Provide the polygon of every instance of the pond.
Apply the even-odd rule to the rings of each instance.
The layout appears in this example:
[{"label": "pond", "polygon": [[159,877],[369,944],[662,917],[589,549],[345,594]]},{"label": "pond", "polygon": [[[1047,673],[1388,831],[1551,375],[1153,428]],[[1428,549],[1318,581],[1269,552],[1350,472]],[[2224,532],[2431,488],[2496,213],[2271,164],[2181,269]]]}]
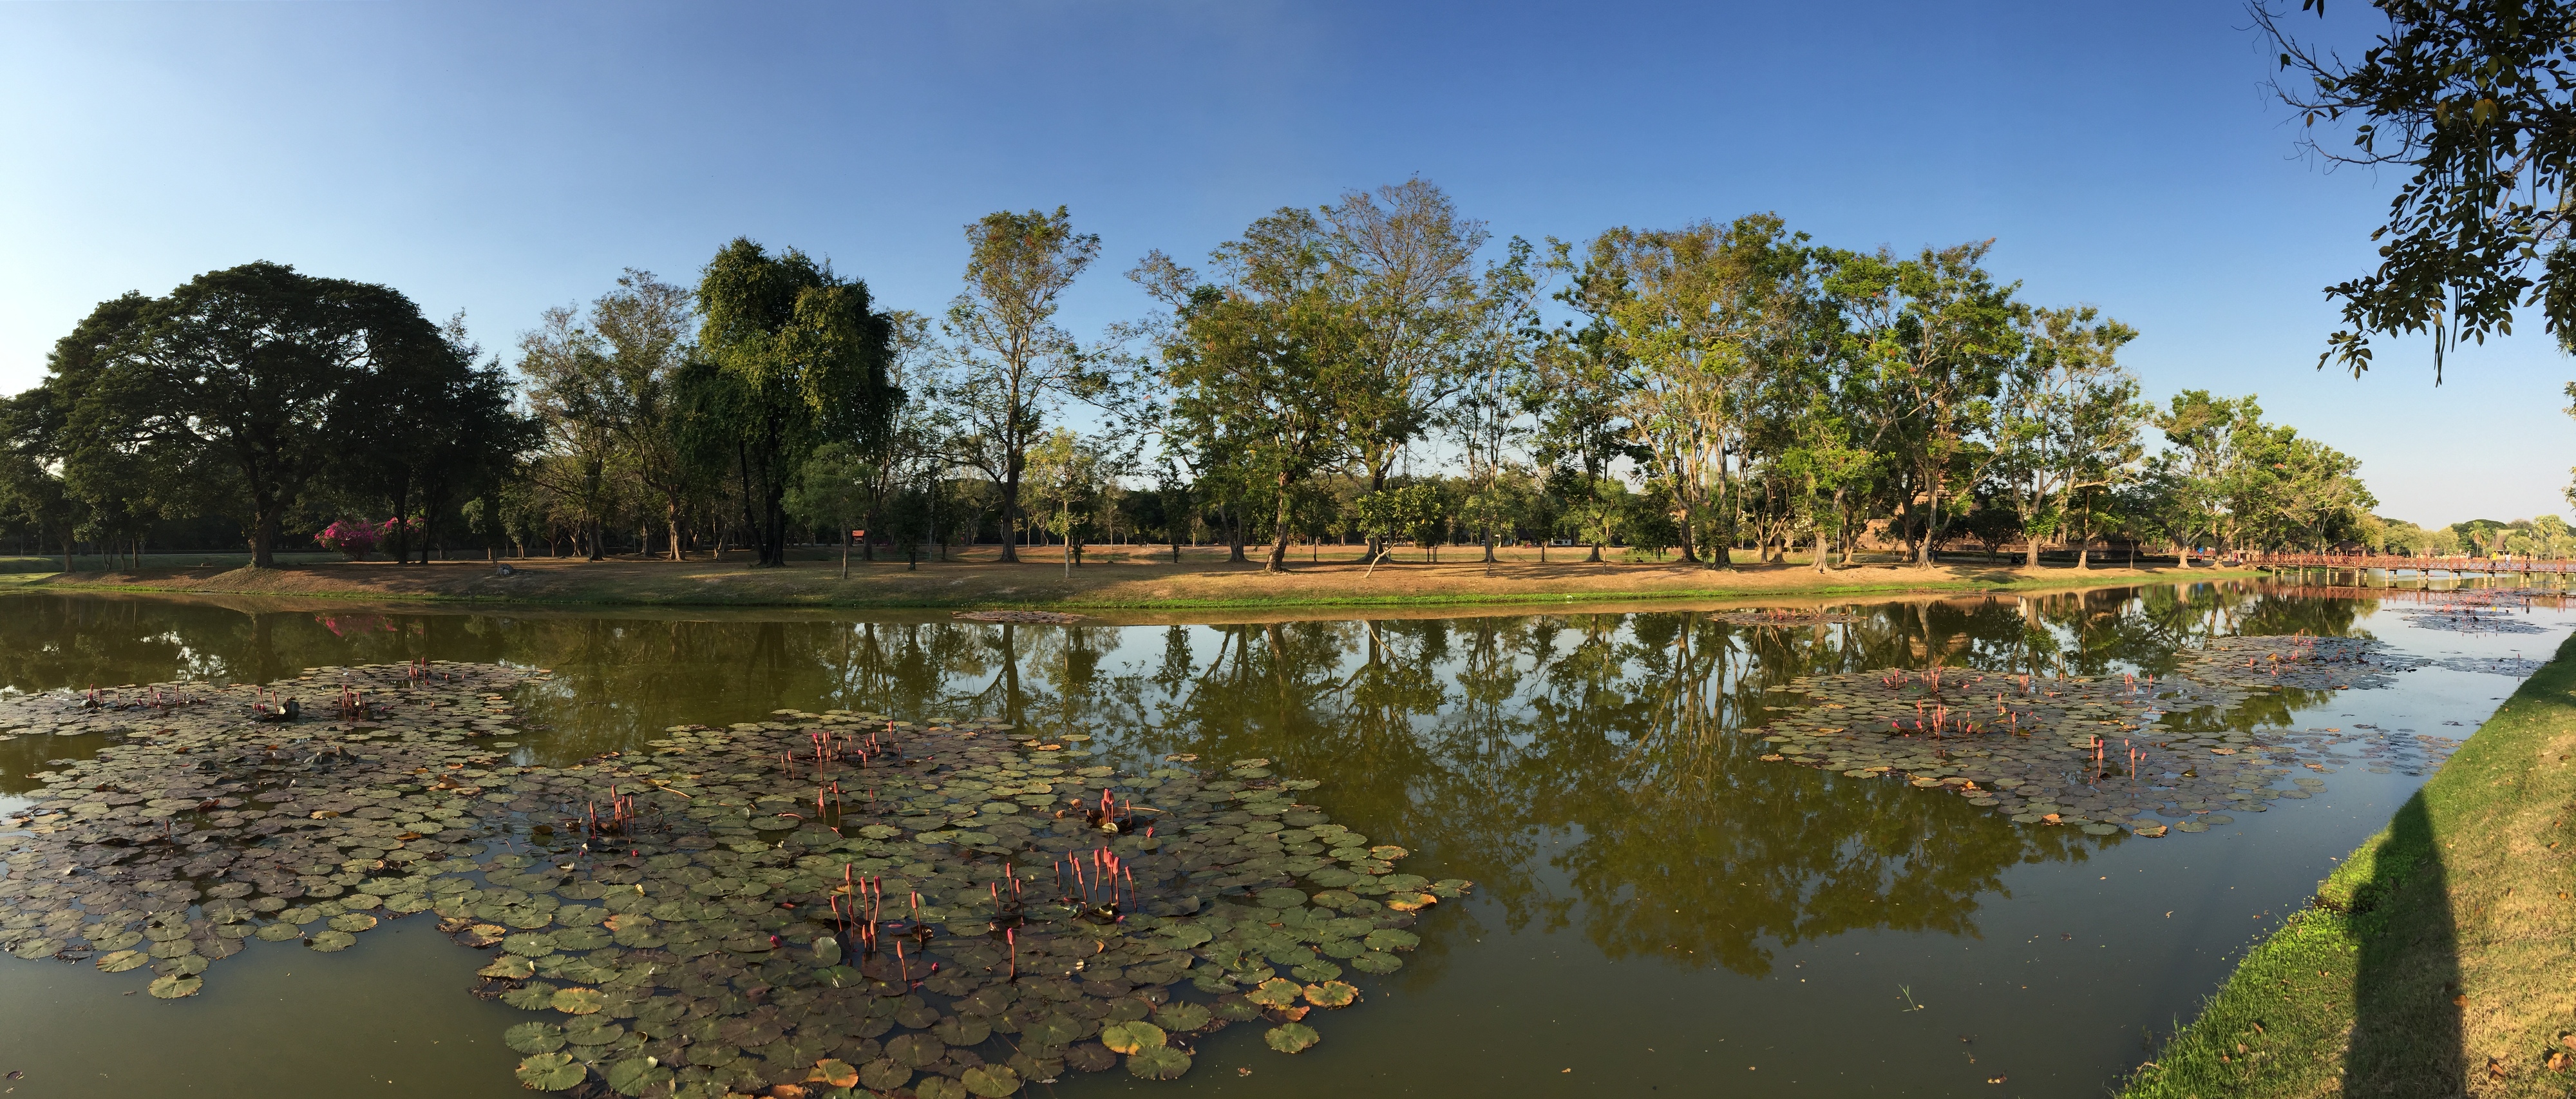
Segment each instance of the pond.
[{"label": "pond", "polygon": [[[1875,602],[1788,612],[1686,611],[1111,625],[972,624],[934,616],[402,610],[30,595],[0,596],[0,688],[28,694],[170,682],[267,683],[315,668],[435,660],[551,671],[513,687],[508,733],[474,741],[502,766],[565,768],[613,751],[641,757],[676,726],[772,721],[777,711],[864,711],[908,722],[994,722],[1132,775],[1225,767],[1317,782],[1294,796],[1368,844],[1401,846],[1404,873],[1473,884],[1418,912],[1398,969],[1342,974],[1361,1003],[1305,1018],[1321,1042],[1283,1057],[1258,1021],[1199,1035],[1178,1082],[1067,1070],[1028,1094],[1178,1093],[1308,1097],[1328,1088],[1430,1094],[2059,1095],[2094,1092],[2137,1064],[2223,980],[2237,952],[2303,904],[2337,858],[2373,831],[2568,628],[2553,602],[2215,582],[2042,595]],[[498,954],[459,947],[427,912],[377,923],[334,954],[248,936],[183,1000],[146,995],[153,969],[0,959],[0,1068],[17,1094],[497,1096],[522,1093],[505,1031],[546,1015],[469,994]],[[1996,721],[2095,692],[2105,748],[2087,764],[2076,741],[2006,763],[2013,728],[1850,729],[1833,711],[1895,713],[1937,666]],[[2192,655],[2232,637],[2360,640],[2372,669],[2305,679]],[[26,810],[44,775],[130,738],[21,732],[0,742],[0,813]],[[2157,690],[2222,672],[2240,686],[2209,706]],[[2134,768],[2126,753],[2148,743],[2176,746]],[[1174,1001],[1210,999],[1182,980]]]}]

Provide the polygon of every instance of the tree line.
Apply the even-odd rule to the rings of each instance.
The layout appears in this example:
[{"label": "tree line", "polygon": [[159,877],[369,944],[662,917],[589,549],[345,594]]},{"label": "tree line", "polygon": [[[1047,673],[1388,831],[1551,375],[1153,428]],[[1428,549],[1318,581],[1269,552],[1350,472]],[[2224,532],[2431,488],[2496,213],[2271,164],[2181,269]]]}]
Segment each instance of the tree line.
[{"label": "tree line", "polygon": [[1156,303],[1148,315],[1080,338],[1059,321],[1063,293],[1093,273],[1103,246],[1063,209],[995,213],[968,225],[962,290],[937,314],[881,306],[864,283],[803,252],[732,240],[685,286],[633,269],[587,306],[549,309],[505,357],[474,344],[459,316],[439,325],[397,290],[260,263],[204,274],[159,299],[132,292],[102,305],[53,348],[43,383],[0,404],[0,519],[23,540],[135,552],[237,531],[259,567],[323,532],[364,528],[395,560],[422,560],[454,543],[495,552],[686,557],[740,546],[774,567],[794,543],[845,538],[917,558],[962,543],[1059,544],[1068,569],[1096,542],[1215,543],[1279,570],[1330,541],[1380,561],[1398,546],[1570,544],[1594,562],[1610,549],[1719,567],[1804,553],[1819,572],[1872,544],[1928,564],[1946,547],[2068,547],[2322,548],[2386,532],[2353,459],[2264,417],[2256,401],[2189,390],[2155,406],[2117,357],[2138,333],[2089,305],[2039,306],[1986,266],[1991,240],[1900,254],[1822,246],[1770,213],[1663,229],[1614,228],[1585,241],[1496,241],[1434,184],[1418,179],[1262,216],[1193,265],[1150,251],[1124,273]]}]

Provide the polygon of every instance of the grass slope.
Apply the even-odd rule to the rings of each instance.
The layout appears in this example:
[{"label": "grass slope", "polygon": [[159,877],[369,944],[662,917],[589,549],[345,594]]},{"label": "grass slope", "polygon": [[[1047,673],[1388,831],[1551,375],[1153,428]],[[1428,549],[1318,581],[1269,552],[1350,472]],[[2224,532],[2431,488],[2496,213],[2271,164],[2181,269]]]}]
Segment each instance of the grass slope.
[{"label": "grass slope", "polygon": [[2576,875],[2570,865],[2576,808],[2576,638],[2571,638],[2394,817],[2389,827],[2363,844],[2322,884],[2314,904],[2252,950],[2194,1023],[2130,1078],[2122,1095],[2136,1099],[2341,1097],[2407,1099],[2569,1096],[2576,1082]]},{"label": "grass slope", "polygon": [[504,577],[480,561],[401,566],[372,563],[328,563],[266,569],[170,568],[60,574],[11,585],[18,588],[331,598],[688,607],[1054,608],[1080,610],[1266,609],[1615,604],[1896,592],[1967,592],[2211,580],[2243,574],[2211,570],[2037,569],[1961,564],[1926,568],[1865,565],[1820,574],[1800,565],[1746,565],[1724,572],[1677,564],[1581,564],[1559,552],[1551,563],[1508,558],[1489,569],[1480,563],[1396,563],[1370,570],[1348,562],[1297,563],[1286,575],[1223,562],[1221,553],[1173,564],[1158,551],[1094,560],[1069,575],[1056,563],[1000,564],[984,558],[947,562],[855,564],[843,580],[836,560],[800,561],[785,569],[750,569],[735,561],[511,561],[517,573]]}]

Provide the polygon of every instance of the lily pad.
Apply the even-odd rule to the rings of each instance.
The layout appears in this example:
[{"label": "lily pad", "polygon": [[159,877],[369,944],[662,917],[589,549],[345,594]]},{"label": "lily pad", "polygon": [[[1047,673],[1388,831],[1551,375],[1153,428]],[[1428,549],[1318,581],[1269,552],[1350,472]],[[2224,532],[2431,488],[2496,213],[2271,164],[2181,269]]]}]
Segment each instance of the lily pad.
[{"label": "lily pad", "polygon": [[1059,1012],[1050,1014],[1026,1025],[1023,1032],[1027,1039],[1040,1045],[1055,1046],[1068,1045],[1082,1037],[1087,1029],[1070,1016]]},{"label": "lily pad", "polygon": [[142,952],[130,949],[112,952],[100,956],[95,963],[96,967],[103,971],[112,973],[128,971],[149,964],[150,958]]},{"label": "lily pad", "polygon": [[1206,1006],[1183,1000],[1174,1000],[1157,1008],[1153,1014],[1154,1022],[1166,1031],[1185,1033],[1202,1029],[1211,1021],[1212,1013]]},{"label": "lily pad", "polygon": [[658,1089],[672,1081],[674,1074],[671,1069],[661,1066],[653,1058],[638,1056],[618,1060],[608,1065],[603,1073],[611,1089],[622,1095],[639,1096]]},{"label": "lily pad", "polygon": [[1290,1006],[1298,999],[1301,991],[1296,982],[1278,978],[1274,978],[1264,981],[1252,991],[1246,994],[1246,998],[1252,1002],[1266,1007],[1283,1008]]},{"label": "lily pad", "polygon": [[1351,967],[1365,973],[1380,975],[1395,972],[1403,966],[1402,959],[1390,953],[1372,950],[1358,955],[1350,960]]},{"label": "lily pad", "polygon": [[552,1009],[563,1013],[577,1015],[590,1015],[601,1011],[606,1001],[605,995],[596,988],[567,987],[553,993],[548,1004]]},{"label": "lily pad", "polygon": [[1128,1071],[1134,1076],[1152,1080],[1171,1080],[1179,1078],[1192,1067],[1192,1058],[1181,1050],[1167,1046],[1155,1046],[1128,1056],[1126,1063]]},{"label": "lily pad", "polygon": [[915,1086],[915,1099],[968,1099],[969,1092],[961,1082],[942,1076],[928,1076]]},{"label": "lily pad", "polygon": [[277,922],[261,926],[255,934],[260,940],[273,942],[290,940],[302,937],[303,933],[295,924],[283,922]]},{"label": "lily pad", "polygon": [[872,1091],[889,1092],[901,1087],[912,1079],[915,1070],[909,1065],[890,1057],[882,1057],[871,1061],[860,1068],[860,1083]]},{"label": "lily pad", "polygon": [[352,912],[333,917],[327,924],[334,931],[353,933],[362,932],[374,928],[378,922],[376,917],[363,913]]},{"label": "lily pad", "polygon": [[202,978],[195,976],[170,975],[157,978],[148,985],[149,994],[155,998],[168,999],[182,998],[196,994],[202,989]]},{"label": "lily pad", "polygon": [[838,1059],[825,1059],[817,1062],[804,1079],[809,1082],[817,1082],[838,1088],[849,1088],[859,1085],[861,1077],[858,1068]]},{"label": "lily pad", "polygon": [[557,1052],[547,1052],[528,1057],[521,1062],[516,1072],[517,1079],[530,1090],[554,1091],[568,1090],[580,1084],[588,1075],[587,1069],[568,1054]]},{"label": "lily pad", "polygon": [[1103,1027],[1099,1037],[1102,1044],[1114,1052],[1125,1054],[1134,1054],[1146,1049],[1163,1047],[1167,1042],[1167,1034],[1152,1023],[1138,1021],[1112,1023]]},{"label": "lily pad", "polygon": [[1275,1051],[1292,1054],[1301,1052],[1314,1046],[1320,1041],[1320,1035],[1313,1029],[1301,1023],[1284,1023],[1265,1032],[1265,1043]]},{"label": "lily pad", "polygon": [[321,952],[337,952],[355,944],[355,937],[349,933],[337,930],[325,930],[314,935],[305,942],[308,948]]},{"label": "lily pad", "polygon": [[557,1051],[565,1045],[563,1029],[555,1024],[540,1021],[517,1024],[507,1029],[503,1036],[504,1044],[513,1050],[525,1054],[539,1054]]},{"label": "lily pad", "polygon": [[958,1080],[970,1092],[985,1099],[1000,1099],[1018,1092],[1023,1084],[1018,1072],[1006,1065],[988,1065],[966,1069]]},{"label": "lily pad", "polygon": [[916,1068],[924,1067],[936,1062],[946,1055],[946,1045],[935,1037],[927,1034],[911,1033],[899,1036],[886,1043],[885,1048],[887,1055]]},{"label": "lily pad", "polygon": [[1332,1009],[1346,1007],[1358,999],[1357,988],[1342,981],[1329,981],[1319,985],[1308,985],[1302,991],[1304,999],[1314,1006]]}]

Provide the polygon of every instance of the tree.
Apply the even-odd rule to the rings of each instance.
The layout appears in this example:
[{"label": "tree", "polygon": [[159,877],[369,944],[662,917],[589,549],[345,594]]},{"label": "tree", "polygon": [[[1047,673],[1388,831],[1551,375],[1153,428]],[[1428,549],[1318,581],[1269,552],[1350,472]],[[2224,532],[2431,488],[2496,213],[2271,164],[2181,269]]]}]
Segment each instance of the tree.
[{"label": "tree", "polygon": [[1895,309],[1888,328],[1874,334],[1885,410],[1899,422],[1887,434],[1910,467],[1911,492],[1899,503],[1909,513],[1922,501],[1920,563],[1931,564],[1948,520],[1943,504],[1974,489],[1994,451],[1977,449],[1974,438],[1989,428],[1991,401],[2020,349],[2020,307],[2012,298],[2019,284],[1998,285],[1981,264],[1992,240],[1925,251],[1915,259],[1885,266]]},{"label": "tree", "polygon": [[2171,499],[2174,514],[2169,526],[2182,550],[2183,564],[2188,567],[2192,547],[2205,538],[2214,547],[2227,538],[2229,523],[2227,482],[2236,459],[2232,449],[2239,422],[2259,418],[2260,411],[2253,396],[2233,400],[2213,397],[2207,390],[2187,390],[2172,397],[2168,409],[2151,420],[2165,436],[2175,489]]},{"label": "tree", "polygon": [[786,565],[786,493],[815,447],[830,441],[872,442],[885,430],[905,395],[887,381],[892,323],[873,309],[865,282],[838,277],[828,265],[791,248],[774,256],[744,237],[722,248],[704,272],[697,296],[704,318],[698,344],[707,369],[690,371],[682,383],[684,415],[704,435],[698,449],[728,458],[741,491],[744,520],[756,540],[760,568]]},{"label": "tree", "polygon": [[[2330,337],[2318,365],[2333,361],[2358,376],[2370,367],[2372,335],[2431,332],[2437,385],[2448,348],[2510,331],[2515,309],[2536,304],[2563,345],[2576,350],[2576,250],[2570,247],[2569,173],[2576,160],[2576,50],[2576,4],[2563,0],[2373,0],[2389,25],[2355,63],[2297,37],[2274,0],[2254,0],[2250,12],[2279,49],[2279,66],[2291,79],[2273,89],[2314,134],[2316,122],[2355,119],[2348,147],[2333,150],[2311,135],[2300,145],[2329,165],[2400,166],[2412,170],[2371,239],[2382,243],[2375,272],[2326,287],[2328,298],[2341,299],[2344,327]],[[2300,8],[2324,15],[2324,0],[2301,0]]]},{"label": "tree", "polygon": [[1354,333],[1348,353],[1365,380],[1364,397],[1341,425],[1370,492],[1382,489],[1404,449],[1432,428],[1439,408],[1460,386],[1464,356],[1483,309],[1472,257],[1488,238],[1484,223],[1461,216],[1451,199],[1434,183],[1416,177],[1369,192],[1352,190],[1318,213],[1326,230],[1321,241],[1332,272],[1335,298],[1347,306]]},{"label": "tree", "polygon": [[[1297,491],[1312,475],[1350,452],[1345,425],[1375,407],[1373,376],[1354,349],[1359,332],[1352,307],[1334,295],[1322,226],[1306,211],[1287,207],[1252,224],[1240,239],[1219,246],[1211,255],[1221,282],[1208,284],[1158,251],[1149,254],[1130,275],[1173,312],[1169,321],[1154,328],[1160,347],[1159,380],[1172,394],[1165,425],[1173,442],[1195,455],[1200,485],[1261,485],[1273,508],[1266,572],[1284,572]],[[1210,469],[1226,471],[1211,480]]]},{"label": "tree", "polygon": [[660,281],[651,271],[628,268],[617,281],[618,288],[592,303],[589,326],[605,355],[604,367],[613,380],[617,407],[610,421],[623,465],[660,502],[668,543],[665,554],[673,561],[685,559],[680,525],[684,513],[703,490],[701,473],[684,452],[679,421],[681,373],[696,352],[694,338],[698,322],[693,294],[685,287]]},{"label": "tree", "polygon": [[1041,523],[1063,541],[1065,575],[1080,562],[1083,542],[1091,524],[1094,510],[1107,481],[1102,456],[1095,446],[1060,427],[1049,433],[1029,454],[1030,487],[1045,506]]},{"label": "tree", "polygon": [[1030,447],[1039,437],[1048,416],[1063,399],[1094,395],[1106,381],[1090,356],[1054,320],[1060,295],[1096,260],[1100,245],[1098,235],[1074,233],[1065,206],[1051,214],[996,212],[964,227],[971,251],[964,278],[968,288],[951,302],[945,329],[954,342],[955,377],[950,394],[962,416],[982,437],[969,457],[1001,490],[1002,561],[1019,560],[1010,536],[1019,515],[1019,489]]},{"label": "tree", "polygon": [[408,563],[416,547],[425,563],[445,515],[513,469],[538,436],[537,427],[514,412],[514,387],[497,362],[478,365],[482,350],[467,337],[461,314],[442,327],[438,344],[424,345],[367,376],[354,399],[374,411],[373,421],[348,441],[348,456],[332,470],[329,480],[349,494],[386,505],[394,520],[389,545],[396,564]]},{"label": "tree", "polygon": [[[1748,215],[1722,227],[1705,220],[1672,232],[1616,228],[1595,239],[1575,280],[1576,307],[1606,322],[1607,338],[1629,373],[1618,391],[1621,417],[1680,510],[1683,558],[1725,568],[1734,536],[1733,459],[1743,455],[1756,396],[1782,358],[1781,342],[1801,334],[1812,253],[1777,215]],[[1570,264],[1570,249],[1558,247],[1558,265]]]},{"label": "tree", "polygon": [[1998,468],[2013,492],[2027,546],[2026,565],[2038,566],[2043,537],[2070,529],[2077,495],[2107,486],[2139,456],[2138,434],[2145,412],[2137,406],[2137,383],[2115,364],[2117,350],[2136,337],[2135,329],[2100,317],[2092,306],[2034,310],[2025,323],[2024,358],[2010,374],[1998,405]]},{"label": "tree", "polygon": [[226,501],[244,518],[254,567],[270,567],[285,518],[318,476],[385,425],[368,400],[372,377],[448,351],[440,333],[408,298],[385,286],[305,276],[282,264],[260,262],[198,276],[160,300],[108,303],[92,316],[124,314],[69,416],[70,431],[87,441],[74,462],[129,458]]},{"label": "tree", "polygon": [[612,468],[624,460],[624,441],[636,432],[628,420],[633,404],[624,390],[625,376],[616,368],[606,342],[570,307],[554,307],[543,312],[540,329],[521,335],[519,372],[530,380],[529,403],[541,437],[541,451],[528,473],[555,497],[571,506],[573,523],[591,561],[605,557],[604,531],[617,487]]}]

